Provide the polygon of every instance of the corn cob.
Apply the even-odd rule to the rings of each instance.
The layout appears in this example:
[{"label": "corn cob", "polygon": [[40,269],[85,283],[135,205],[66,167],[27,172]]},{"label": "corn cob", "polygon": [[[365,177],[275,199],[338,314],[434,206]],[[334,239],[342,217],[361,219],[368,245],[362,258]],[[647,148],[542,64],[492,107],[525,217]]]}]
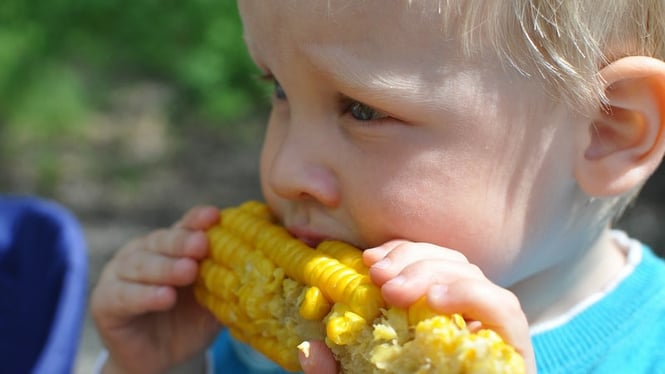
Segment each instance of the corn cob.
[{"label": "corn cob", "polygon": [[369,279],[368,270],[362,262],[361,251],[347,244],[333,241],[322,242],[315,250],[294,238],[282,227],[276,224],[266,205],[254,200],[222,211],[221,223],[208,231],[212,254],[203,262],[194,291],[199,302],[213,312],[235,338],[247,343],[290,372],[300,370],[297,354],[299,344],[313,339],[324,340],[339,360],[342,372],[369,373],[525,373],[523,358],[493,331],[485,329],[471,334],[460,315],[443,316],[432,313],[422,299],[407,310],[386,306],[377,287]]}]

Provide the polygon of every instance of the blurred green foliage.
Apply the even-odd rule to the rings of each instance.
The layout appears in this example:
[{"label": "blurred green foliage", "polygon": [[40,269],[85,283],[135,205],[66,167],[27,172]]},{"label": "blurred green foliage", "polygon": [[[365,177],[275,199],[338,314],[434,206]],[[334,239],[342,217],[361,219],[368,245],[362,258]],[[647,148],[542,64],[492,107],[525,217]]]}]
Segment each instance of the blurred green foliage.
[{"label": "blurred green foliage", "polygon": [[1,0],[0,5],[0,125],[36,126],[45,136],[54,132],[68,131],[91,111],[103,107],[108,93],[113,87],[137,80],[147,79],[164,83],[175,91],[173,114],[185,112],[214,123],[241,117],[257,107],[257,103],[265,102],[265,87],[252,78],[256,71],[249,59],[242,41],[242,33],[235,0],[147,0],[139,1],[117,0]]}]

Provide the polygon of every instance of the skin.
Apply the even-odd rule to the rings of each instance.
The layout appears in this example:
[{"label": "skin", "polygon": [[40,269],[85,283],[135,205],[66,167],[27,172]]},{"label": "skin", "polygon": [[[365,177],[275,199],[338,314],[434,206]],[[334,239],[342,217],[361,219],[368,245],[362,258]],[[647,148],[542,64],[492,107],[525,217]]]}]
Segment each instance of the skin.
[{"label": "skin", "polygon": [[[653,64],[651,74],[663,78],[642,91],[641,80],[627,80],[648,63],[634,59],[601,72],[614,87],[609,98],[631,111],[643,108],[624,97],[645,96],[638,103],[655,103],[643,117],[628,116],[624,118],[655,118],[655,131],[642,131],[648,120],[639,122],[639,131],[614,131],[624,120],[611,117],[609,113],[624,113],[623,107],[590,117],[556,103],[538,83],[501,68],[501,62],[490,56],[462,60],[454,39],[442,34],[438,18],[418,5],[370,0],[332,8],[327,1],[239,1],[248,49],[257,66],[276,85],[261,158],[261,182],[265,200],[293,235],[312,245],[331,237],[366,249],[363,258],[389,305],[406,306],[425,295],[431,307],[443,313],[461,312],[474,328],[490,327],[524,355],[528,373],[536,372],[528,325],[557,317],[610,282],[625,264],[624,256],[611,239],[606,220],[598,219],[599,203],[589,203],[589,196],[617,195],[644,181],[661,160],[665,147],[662,135],[663,100],[651,100],[654,92],[665,95],[665,67]],[[220,218],[213,207],[192,208],[175,226],[129,242],[108,264],[93,294],[91,310],[110,356],[104,371],[152,373],[197,362],[221,326],[191,298],[191,285],[208,248],[202,232]],[[329,350],[320,342],[312,342],[309,357],[300,356],[304,371],[333,374],[337,369]],[[632,148],[649,150],[637,155]],[[639,163],[650,161],[652,168]]]},{"label": "skin", "polygon": [[183,372],[191,372],[187,360],[192,359],[191,367],[201,366],[202,358],[199,354],[212,342],[220,327],[215,318],[195,301],[191,287],[198,271],[198,262],[208,254],[208,243],[203,231],[219,220],[219,213],[216,208],[200,206],[192,209],[170,228],[156,231],[144,237],[136,239],[124,246],[104,268],[91,299],[91,310],[101,338],[109,352],[109,358],[103,368],[103,373],[160,373],[183,362]]}]

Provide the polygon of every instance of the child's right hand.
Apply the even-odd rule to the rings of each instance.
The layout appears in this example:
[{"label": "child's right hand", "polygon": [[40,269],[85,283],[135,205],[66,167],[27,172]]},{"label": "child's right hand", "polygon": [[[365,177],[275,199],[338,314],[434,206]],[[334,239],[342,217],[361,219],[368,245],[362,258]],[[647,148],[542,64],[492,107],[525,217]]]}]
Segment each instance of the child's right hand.
[{"label": "child's right hand", "polygon": [[213,315],[198,304],[193,296],[192,285],[197,276],[199,263],[208,253],[208,241],[204,231],[219,220],[219,211],[212,207],[198,207],[191,210],[178,222],[170,228],[155,231],[145,237],[133,240],[118,251],[104,269],[91,297],[91,311],[101,338],[110,353],[103,372],[155,373],[163,371],[185,361],[204,351],[216,336],[220,327]]}]

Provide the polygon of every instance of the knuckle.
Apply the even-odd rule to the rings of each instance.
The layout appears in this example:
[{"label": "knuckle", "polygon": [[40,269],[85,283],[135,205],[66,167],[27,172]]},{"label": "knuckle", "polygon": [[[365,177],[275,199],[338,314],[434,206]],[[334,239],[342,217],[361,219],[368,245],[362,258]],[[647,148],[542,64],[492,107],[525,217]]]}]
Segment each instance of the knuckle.
[{"label": "knuckle", "polygon": [[151,232],[147,235],[146,239],[146,243],[150,248],[154,248],[158,247],[160,242],[161,238],[169,234],[169,230],[165,229],[161,228],[163,229],[158,229]]},{"label": "knuckle", "polygon": [[171,234],[170,240],[173,247],[173,251],[175,255],[179,254],[183,251],[186,246],[188,239],[192,234],[187,230],[174,230]]},{"label": "knuckle", "polygon": [[521,303],[518,297],[512,292],[506,289],[501,288],[502,292],[502,303],[507,314],[514,316],[518,315],[523,314]]},{"label": "knuckle", "polygon": [[128,263],[128,270],[131,277],[134,278],[138,277],[143,274],[145,274],[146,267],[144,262],[142,261],[132,261]]},{"label": "knuckle", "polygon": [[118,268],[123,266],[116,264],[122,264],[130,261],[132,255],[135,251],[134,247],[127,246],[122,248],[114,254],[109,263],[104,267],[104,273],[116,273]]},{"label": "knuckle", "polygon": [[454,250],[451,250],[452,253],[456,260],[466,263],[470,263],[470,262],[467,257],[462,253],[458,251]]},{"label": "knuckle", "polygon": [[478,265],[472,263],[468,263],[468,268],[472,275],[479,276],[479,277],[484,278],[484,274],[482,270]]},{"label": "knuckle", "polygon": [[397,256],[402,254],[409,250],[410,246],[411,248],[411,244],[410,242],[400,240],[400,241],[396,242],[395,245],[389,253],[388,256]]}]

